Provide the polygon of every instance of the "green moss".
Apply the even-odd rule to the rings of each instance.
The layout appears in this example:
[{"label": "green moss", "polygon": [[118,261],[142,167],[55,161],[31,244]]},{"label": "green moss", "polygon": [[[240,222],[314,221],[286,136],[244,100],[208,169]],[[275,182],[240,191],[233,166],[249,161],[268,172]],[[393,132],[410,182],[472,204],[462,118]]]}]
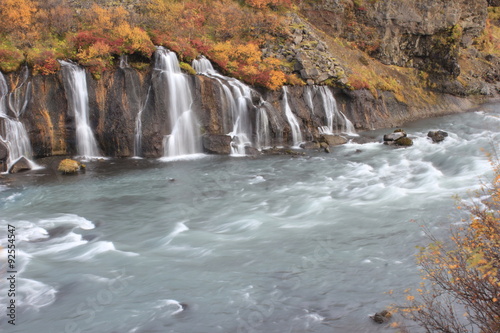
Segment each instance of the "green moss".
[{"label": "green moss", "polygon": [[192,67],[192,66],[187,63],[183,62],[180,62],[180,68],[185,72],[188,74],[195,75],[196,73],[196,72]]},{"label": "green moss", "polygon": [[0,47],[0,70],[5,73],[12,72],[18,70],[21,65],[25,62],[25,58],[22,52],[16,48],[6,44],[2,44]]},{"label": "green moss", "polygon": [[131,67],[139,71],[142,71],[146,70],[150,67],[150,63],[140,62],[129,62],[130,67]]},{"label": "green moss", "polygon": [[413,140],[407,137],[403,137],[396,140],[395,143],[396,144],[400,146],[412,146],[413,144]]}]

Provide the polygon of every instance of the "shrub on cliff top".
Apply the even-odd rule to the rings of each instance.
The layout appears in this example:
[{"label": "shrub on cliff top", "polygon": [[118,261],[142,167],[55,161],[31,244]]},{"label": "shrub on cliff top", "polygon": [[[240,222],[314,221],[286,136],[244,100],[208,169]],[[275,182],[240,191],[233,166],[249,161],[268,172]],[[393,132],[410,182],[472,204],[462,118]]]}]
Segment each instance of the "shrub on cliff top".
[{"label": "shrub on cliff top", "polygon": [[14,71],[18,70],[21,65],[25,60],[23,55],[21,51],[15,48],[6,46],[0,45],[0,70],[5,73]]}]

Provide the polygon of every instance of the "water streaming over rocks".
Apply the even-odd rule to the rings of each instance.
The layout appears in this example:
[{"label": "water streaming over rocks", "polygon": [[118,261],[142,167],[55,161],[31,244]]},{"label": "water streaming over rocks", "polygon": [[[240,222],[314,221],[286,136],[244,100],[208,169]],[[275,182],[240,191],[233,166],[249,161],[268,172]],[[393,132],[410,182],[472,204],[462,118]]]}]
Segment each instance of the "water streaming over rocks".
[{"label": "water streaming over rocks", "polygon": [[155,57],[155,70],[159,72],[160,77],[164,84],[164,88],[168,90],[168,99],[167,104],[170,122],[170,134],[165,137],[164,142],[164,156],[168,158],[174,158],[187,155],[197,154],[202,152],[201,143],[201,138],[196,117],[192,109],[193,105],[193,99],[191,90],[186,75],[182,73],[176,54],[162,47],[158,47]]},{"label": "water streaming over rocks", "polygon": [[89,112],[89,100],[86,73],[85,69],[76,64],[65,61],[60,61],[64,77],[64,85],[70,110],[70,114],[74,115],[75,119],[76,132],[77,154],[85,158],[101,157],[93,131],[90,125]]},{"label": "water streaming over rocks", "polygon": [[[32,157],[32,149],[28,134],[23,124],[20,120],[20,116],[25,112],[29,100],[31,84],[28,80],[29,73],[26,67],[22,76],[22,80],[15,90],[10,93],[4,76],[0,72],[0,125],[4,125],[0,130],[0,140],[6,144],[9,154],[7,165],[9,167],[22,157],[26,157],[29,161]],[[30,161],[33,169],[37,165]]]},{"label": "water streaming over rocks", "polygon": [[247,86],[238,80],[220,75],[213,67],[208,59],[202,57],[193,61],[193,67],[197,73],[204,74],[216,80],[219,84],[227,106],[230,119],[224,119],[225,128],[225,132],[233,138],[231,146],[231,155],[245,155],[245,146],[252,146],[252,126],[250,118],[250,114],[255,108],[251,101],[251,89]]},{"label": "water streaming over rocks", "polygon": [[296,116],[293,113],[289,104],[288,95],[288,87],[284,86],[283,88],[283,92],[282,107],[284,108],[286,117],[289,124],[292,132],[293,144],[294,147],[298,147],[303,141],[301,130],[299,123]]},{"label": "water streaming over rocks", "polygon": [[[308,106],[314,114],[315,113],[318,105],[321,105],[322,116],[326,119],[326,124],[318,129],[323,134],[340,134],[357,135],[354,126],[350,120],[338,109],[336,101],[330,89],[325,86],[308,86],[305,91],[305,99]],[[317,97],[322,101],[318,103],[313,102]]]},{"label": "water streaming over rocks", "polygon": [[[154,160],[114,160],[88,162],[86,173],[73,177],[55,177],[47,170],[38,171],[38,177],[23,177],[18,185],[0,187],[0,243],[3,248],[1,255],[6,259],[7,223],[16,226],[18,265],[17,322],[8,332],[59,332],[72,331],[109,333],[116,332],[261,332],[368,333],[397,332],[387,326],[374,324],[367,316],[404,297],[402,290],[419,284],[418,269],[415,263],[416,246],[425,244],[426,240],[419,225],[425,224],[438,235],[448,234],[450,224],[464,217],[454,207],[453,194],[466,196],[468,189],[477,188],[480,177],[491,175],[490,164],[481,149],[491,149],[491,142],[500,142],[500,108],[498,104],[484,107],[481,112],[472,112],[421,121],[403,126],[415,142],[411,148],[397,149],[381,144],[382,137],[389,129],[359,134],[377,142],[365,144],[348,143],[327,154],[311,151],[309,156],[294,158],[287,156],[230,159],[217,155],[193,161],[176,161],[165,164]],[[435,144],[426,137],[428,131],[438,129],[450,134],[442,143]],[[0,304],[7,304],[7,294],[4,285],[0,291]],[[7,328],[7,316],[1,316],[0,325]],[[394,289],[391,298],[384,293]]]}]

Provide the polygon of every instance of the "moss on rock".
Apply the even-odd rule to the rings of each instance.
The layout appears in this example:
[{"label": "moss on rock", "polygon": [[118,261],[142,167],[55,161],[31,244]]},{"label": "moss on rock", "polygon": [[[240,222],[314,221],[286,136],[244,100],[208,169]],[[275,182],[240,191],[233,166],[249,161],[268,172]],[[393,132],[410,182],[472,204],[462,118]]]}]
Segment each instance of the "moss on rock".
[{"label": "moss on rock", "polygon": [[64,174],[72,174],[77,173],[80,169],[84,169],[85,167],[86,166],[77,161],[70,159],[65,159],[60,162],[60,163],[58,167],[58,171],[60,171]]}]

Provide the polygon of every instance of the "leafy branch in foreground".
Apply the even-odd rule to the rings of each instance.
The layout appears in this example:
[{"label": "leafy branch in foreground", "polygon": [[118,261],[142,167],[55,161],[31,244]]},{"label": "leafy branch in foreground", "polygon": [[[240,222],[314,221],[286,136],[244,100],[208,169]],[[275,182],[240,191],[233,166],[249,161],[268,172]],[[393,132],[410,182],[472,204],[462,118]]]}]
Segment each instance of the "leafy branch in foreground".
[{"label": "leafy branch in foreground", "polygon": [[414,320],[428,332],[461,333],[477,332],[484,333],[500,333],[500,164],[497,158],[490,158],[495,176],[490,184],[484,185],[467,207],[458,207],[458,209],[467,209],[471,216],[462,223],[451,227],[451,236],[449,241],[440,241],[428,231],[431,242],[428,246],[421,248],[417,258],[422,270],[423,281],[416,297],[412,295],[407,295],[408,306],[402,308],[403,316]]}]

